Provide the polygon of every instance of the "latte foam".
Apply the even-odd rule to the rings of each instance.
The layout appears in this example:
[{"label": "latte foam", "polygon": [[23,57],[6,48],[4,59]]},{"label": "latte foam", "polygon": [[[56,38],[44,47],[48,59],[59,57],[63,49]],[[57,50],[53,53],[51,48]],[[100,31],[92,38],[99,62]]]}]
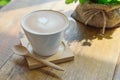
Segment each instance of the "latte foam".
[{"label": "latte foam", "polygon": [[25,25],[24,29],[25,27],[26,29],[35,33],[49,33],[47,34],[59,31],[63,29],[67,26],[68,22],[66,16],[56,11],[48,10],[39,10],[41,11],[36,11],[31,13],[24,17],[23,21],[23,25]]}]

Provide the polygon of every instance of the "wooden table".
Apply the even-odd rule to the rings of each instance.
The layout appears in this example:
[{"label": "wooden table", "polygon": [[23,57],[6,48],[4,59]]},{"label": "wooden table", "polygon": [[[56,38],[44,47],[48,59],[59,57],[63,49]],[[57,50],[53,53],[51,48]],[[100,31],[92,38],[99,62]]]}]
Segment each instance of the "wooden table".
[{"label": "wooden table", "polygon": [[[57,79],[64,80],[79,80],[80,77],[82,77],[79,70],[79,67],[76,66],[81,66],[83,65],[79,65],[79,58],[80,56],[76,54],[75,57],[76,62],[72,61],[65,64],[60,64],[60,66],[62,66],[66,69],[65,72],[62,72],[56,71],[50,68],[46,68],[34,70],[29,70],[27,66],[26,62],[24,58],[13,54],[11,47],[16,44],[19,44],[19,40],[22,36],[23,38],[23,33],[21,32],[21,28],[16,26],[10,27],[12,24],[16,23],[17,16],[13,18],[15,18],[13,22],[10,22],[11,16],[4,15],[5,14],[10,11],[24,8],[36,5],[39,5],[47,3],[56,2],[50,7],[54,7],[55,3],[57,3],[59,0],[25,0],[14,0],[9,3],[11,4],[9,4],[0,10],[1,12],[0,14],[4,14],[2,15],[4,16],[0,16],[0,18],[7,16],[5,20],[1,19],[0,20],[6,26],[1,26],[0,24],[0,80],[59,80]],[[116,68],[113,80],[120,80],[120,57],[119,59]],[[83,32],[81,28],[80,34],[78,36],[74,35],[74,37],[70,38],[66,37],[66,38],[70,43],[74,40],[78,40],[81,41],[84,37],[85,35],[81,33]],[[70,15],[72,11],[68,11],[70,12],[66,13],[68,16]],[[5,24],[4,21],[6,21],[10,23]],[[91,36],[88,32],[87,35],[87,36]],[[69,66],[72,65],[73,63],[73,66]],[[98,28],[97,31],[99,31]],[[93,33],[94,35],[94,30]],[[116,45],[117,47],[117,42]],[[19,24],[18,22],[17,24]],[[119,33],[118,35],[120,35]],[[3,72],[4,70],[4,74]],[[95,80],[94,78],[93,80]]]}]

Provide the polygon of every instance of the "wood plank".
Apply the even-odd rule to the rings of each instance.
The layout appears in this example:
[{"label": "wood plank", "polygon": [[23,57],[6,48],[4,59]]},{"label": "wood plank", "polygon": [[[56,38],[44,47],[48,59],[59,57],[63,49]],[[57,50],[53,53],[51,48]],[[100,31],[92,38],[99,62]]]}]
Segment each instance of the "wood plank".
[{"label": "wood plank", "polygon": [[120,54],[119,56],[118,63],[117,63],[114,75],[113,80],[119,80],[120,78]]},{"label": "wood plank", "polygon": [[[13,65],[14,64],[14,60],[10,61],[10,60],[2,67],[0,72],[0,76],[2,76],[4,77],[0,79],[4,79],[15,80],[20,79],[21,76],[22,78],[23,76],[23,80],[26,79],[33,79],[33,76],[37,79],[50,80],[55,80],[60,79],[67,80],[112,80],[112,79],[119,54],[120,40],[119,41],[120,34],[119,36],[120,30],[120,28],[113,29],[111,30],[107,30],[106,33],[105,37],[101,38],[99,35],[99,29],[88,27],[85,26],[85,25],[78,23],[79,28],[78,29],[75,34],[71,35],[68,39],[68,37],[65,38],[70,41],[71,41],[70,44],[71,49],[75,52],[75,60],[71,62],[59,65],[61,66],[66,69],[65,70],[64,72],[60,72],[52,69],[50,73],[51,76],[51,72],[52,73],[54,74],[50,77],[50,76],[47,76],[41,73],[39,75],[39,71],[37,70],[33,70],[33,72],[27,73],[28,68],[22,68],[22,66]],[[57,2],[52,9],[59,10],[66,10],[65,13],[66,14],[69,16],[72,11],[70,10],[73,10],[75,6],[74,4],[69,5],[65,5],[64,2],[65,1],[60,1],[57,5]],[[8,12],[3,14],[15,14],[21,16],[22,16],[28,12],[34,10],[41,8],[40,6],[35,6],[37,7],[26,8]],[[19,59],[18,57],[13,55],[14,56],[10,59],[14,59],[14,58],[18,59],[18,63],[19,61]],[[6,69],[9,69],[7,73]],[[21,59],[20,59],[21,62],[23,60]],[[23,74],[20,76],[20,75],[18,74]],[[19,77],[17,77],[15,76],[17,76],[19,75]],[[49,4],[46,5],[49,6]],[[9,72],[13,71],[12,72],[12,73]],[[15,15],[10,15],[13,16]],[[50,6],[52,6],[51,4]],[[42,7],[44,7],[43,5]],[[18,66],[19,68],[17,68]],[[47,70],[49,70],[48,68]],[[41,75],[41,79],[40,77]],[[19,23],[19,20],[18,21]],[[9,65],[11,66],[8,66]],[[22,70],[23,69],[25,70]],[[57,79],[56,78],[57,76]]]},{"label": "wood plank", "polygon": [[[32,48],[30,44],[28,48],[29,40],[28,42],[27,38],[21,38],[21,41],[22,45],[26,47],[29,51],[29,52],[39,58],[42,58],[48,61],[52,62],[56,64],[61,63],[63,63],[74,60],[74,55],[72,51],[71,51],[66,42],[66,41],[63,42],[65,43],[60,45],[60,46],[58,50],[54,55],[47,57],[43,57],[35,54],[32,50]],[[47,66],[34,59],[30,57],[25,57],[28,65],[29,69],[34,69],[39,68]],[[65,44],[68,46],[64,46],[64,44]]]},{"label": "wood plank", "polygon": [[[1,9],[0,10],[1,11],[7,11],[14,10],[22,8],[34,6],[48,3],[53,2],[57,2],[59,0],[30,0],[32,1],[28,0],[11,0],[11,2],[9,3]],[[13,7],[13,5],[14,5],[14,6]]]},{"label": "wood plank", "polygon": [[[0,57],[1,55],[0,60],[0,69],[9,58],[12,54],[12,52],[10,48],[14,45],[15,41],[17,43],[19,43],[19,37],[16,35],[20,34],[20,28],[16,26],[19,26],[19,22],[13,21],[12,20],[9,26],[9,22],[8,25],[3,26],[5,25],[0,26],[3,27],[4,27],[4,28],[1,29],[0,36],[1,39],[0,40],[1,44],[0,42]],[[3,21],[5,20],[1,21],[1,25],[3,23],[4,24],[5,22]],[[6,17],[2,17],[5,19],[6,19]],[[13,25],[15,22],[16,24],[13,26]],[[12,28],[9,27],[10,26],[12,26]],[[6,28],[5,27],[7,27],[9,28],[4,29]],[[16,19],[16,17],[13,18]]]},{"label": "wood plank", "polygon": [[[97,38],[90,40],[88,37],[87,35],[84,36],[87,36],[87,37],[85,38],[79,42],[76,41],[76,42],[71,43],[71,47],[76,53],[78,56],[81,52],[81,56],[84,57],[88,58],[89,59],[90,57],[90,60],[85,59],[87,60],[83,62],[80,63],[85,63],[86,65],[86,67],[87,71],[85,69],[85,72],[87,72],[88,71],[89,72],[84,75],[89,75],[89,77],[88,78],[84,77],[83,80],[85,79],[88,80],[112,80],[113,75],[112,77],[113,74],[114,76],[114,72],[116,64],[119,54],[119,48],[118,46],[120,46],[119,40],[118,40],[120,36],[117,36],[117,34],[119,33],[115,32],[116,34],[115,39],[113,36],[111,40],[109,39],[104,38],[101,40],[97,39]],[[83,46],[82,49],[78,46],[82,46],[81,45]],[[114,42],[117,42],[117,46],[116,45]],[[88,45],[84,45],[87,44],[91,44],[90,46]],[[94,75],[94,77],[92,77],[90,76]],[[94,79],[89,79],[89,78],[93,78]],[[77,46],[77,48],[74,47]],[[93,36],[95,36],[94,34]],[[87,42],[86,39],[87,38]],[[91,61],[92,60],[94,61]]]},{"label": "wood plank", "polygon": [[[15,55],[13,55],[4,66],[4,68],[3,66],[0,70],[0,80],[34,80],[32,79],[37,80],[45,80],[48,75],[47,76],[47,72],[49,72],[50,69],[47,69],[48,70],[46,71],[46,69],[42,69],[33,70],[29,70],[27,66],[26,61],[24,58],[24,57],[19,56]],[[42,72],[43,71],[44,71],[46,72]],[[45,77],[42,77],[43,76]]]}]

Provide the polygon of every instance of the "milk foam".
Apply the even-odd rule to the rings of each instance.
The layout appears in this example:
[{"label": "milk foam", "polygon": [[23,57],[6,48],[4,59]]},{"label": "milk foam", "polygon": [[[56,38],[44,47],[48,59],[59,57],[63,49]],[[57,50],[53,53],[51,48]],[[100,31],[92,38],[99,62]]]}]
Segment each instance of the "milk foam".
[{"label": "milk foam", "polygon": [[31,14],[27,15],[27,16],[24,21],[24,24],[27,26],[25,27],[31,31],[39,33],[50,33],[58,31],[66,27],[67,23],[67,19],[66,18],[63,14],[53,11],[49,11],[45,10],[47,11],[38,11],[34,12]]},{"label": "milk foam", "polygon": [[40,17],[42,18],[38,18],[39,23],[46,24],[48,21],[48,19],[44,17]]}]

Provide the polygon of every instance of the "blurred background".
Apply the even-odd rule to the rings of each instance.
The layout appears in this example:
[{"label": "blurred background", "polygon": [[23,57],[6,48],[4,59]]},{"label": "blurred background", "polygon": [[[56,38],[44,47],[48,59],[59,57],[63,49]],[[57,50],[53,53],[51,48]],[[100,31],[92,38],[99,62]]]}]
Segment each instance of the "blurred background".
[{"label": "blurred background", "polygon": [[10,2],[10,0],[0,0],[0,8],[1,8]]}]

